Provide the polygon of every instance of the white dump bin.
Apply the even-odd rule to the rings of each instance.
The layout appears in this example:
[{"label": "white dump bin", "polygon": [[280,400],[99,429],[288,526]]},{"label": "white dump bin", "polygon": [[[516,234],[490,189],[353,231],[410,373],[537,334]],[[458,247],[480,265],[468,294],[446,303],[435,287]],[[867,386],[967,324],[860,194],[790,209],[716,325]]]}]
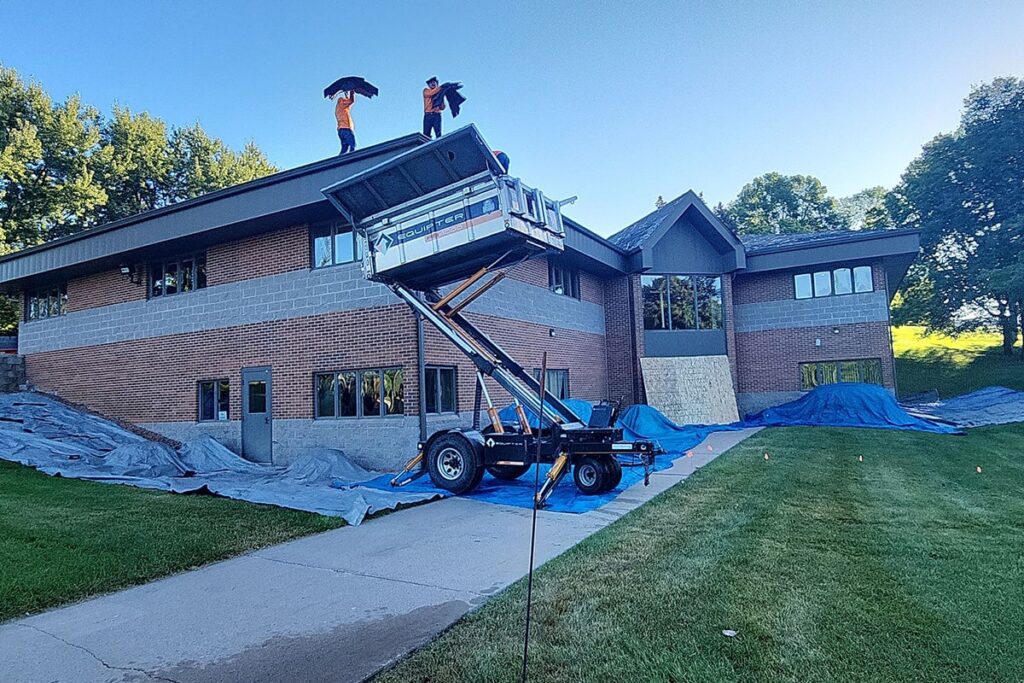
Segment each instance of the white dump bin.
[{"label": "white dump bin", "polygon": [[418,290],[444,285],[472,274],[482,266],[492,264],[505,265],[538,252],[563,250],[564,232],[559,203],[545,198],[541,192],[507,175],[474,126],[469,126],[417,147],[323,189],[323,193],[353,227],[363,244],[365,275],[372,280],[400,283]]},{"label": "white dump bin", "polygon": [[452,187],[434,200],[413,209],[380,215],[356,226],[356,231],[369,247],[364,250],[364,265],[368,278],[394,280],[413,286],[424,285],[437,286],[465,276],[505,255],[504,264],[520,258],[530,251],[563,250],[564,231],[557,203],[545,199],[539,191],[524,186],[517,180],[502,175]]}]

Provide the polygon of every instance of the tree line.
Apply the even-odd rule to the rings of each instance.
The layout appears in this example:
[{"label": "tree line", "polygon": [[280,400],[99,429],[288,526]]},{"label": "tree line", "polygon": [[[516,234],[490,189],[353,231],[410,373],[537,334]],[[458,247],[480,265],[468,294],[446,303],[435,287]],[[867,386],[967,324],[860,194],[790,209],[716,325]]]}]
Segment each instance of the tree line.
[{"label": "tree line", "polygon": [[959,124],[954,131],[937,135],[906,168],[895,188],[872,187],[840,200],[831,196],[822,182],[813,176],[767,173],[746,184],[732,202],[714,208],[719,217],[740,234],[915,228],[921,231],[922,250],[893,301],[893,321],[897,324],[923,324],[929,328],[953,333],[984,326],[996,326],[1002,330],[1004,353],[1011,355],[1022,330],[1024,307],[1024,80],[1007,77],[974,87],[964,101]]},{"label": "tree line", "polygon": [[[39,83],[23,80],[16,70],[0,65],[0,256],[89,228],[270,174],[277,170],[251,141],[236,152],[219,139],[209,135],[198,123],[183,127],[171,126],[145,112],[135,113],[125,106],[115,106],[107,117],[75,95],[56,103]],[[11,332],[16,327],[19,312],[17,303],[5,299],[0,306],[0,330]]]}]

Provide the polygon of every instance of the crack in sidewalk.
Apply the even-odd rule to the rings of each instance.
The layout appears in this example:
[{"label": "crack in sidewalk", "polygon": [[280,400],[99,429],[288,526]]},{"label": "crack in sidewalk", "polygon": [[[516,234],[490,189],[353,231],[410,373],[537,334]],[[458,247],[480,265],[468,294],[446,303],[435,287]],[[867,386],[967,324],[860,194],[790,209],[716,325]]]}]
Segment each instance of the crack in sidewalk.
[{"label": "crack in sidewalk", "polygon": [[43,635],[54,639],[68,646],[84,652],[105,668],[112,671],[131,672],[141,674],[152,680],[161,681],[168,683],[180,683],[174,679],[160,676],[140,668],[124,666],[119,666],[108,663],[91,650],[83,646],[69,641],[55,634],[33,625],[22,623],[15,625],[33,630]]},{"label": "crack in sidewalk", "polygon": [[366,578],[399,583],[460,594],[470,594],[480,597],[490,595],[473,590],[453,588],[427,583],[372,574],[349,569],[326,567],[306,564],[299,562],[263,556],[257,553],[254,557],[263,560],[282,564],[341,574],[346,574]]}]

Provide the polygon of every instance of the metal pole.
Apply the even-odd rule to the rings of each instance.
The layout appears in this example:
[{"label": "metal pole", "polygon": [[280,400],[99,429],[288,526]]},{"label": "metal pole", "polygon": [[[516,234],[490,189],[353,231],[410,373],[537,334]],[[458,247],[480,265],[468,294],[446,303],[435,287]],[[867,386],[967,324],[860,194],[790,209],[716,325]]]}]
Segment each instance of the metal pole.
[{"label": "metal pole", "polygon": [[419,397],[418,406],[419,430],[419,438],[420,442],[425,442],[427,438],[426,404],[425,389],[426,385],[425,378],[425,339],[424,320],[422,315],[418,313],[414,313],[416,320],[417,344],[418,384],[418,393]]}]

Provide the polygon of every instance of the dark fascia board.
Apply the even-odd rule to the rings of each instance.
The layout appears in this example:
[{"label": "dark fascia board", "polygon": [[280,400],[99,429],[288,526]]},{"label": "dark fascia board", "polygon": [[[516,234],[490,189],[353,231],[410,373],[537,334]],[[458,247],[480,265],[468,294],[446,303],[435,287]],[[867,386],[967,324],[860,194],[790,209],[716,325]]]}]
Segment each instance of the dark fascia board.
[{"label": "dark fascia board", "polygon": [[653,258],[652,249],[668,231],[673,228],[688,211],[695,210],[712,231],[727,248],[723,256],[723,269],[725,273],[746,267],[746,252],[743,244],[732,231],[721,222],[693,190],[687,190],[677,208],[662,221],[657,230],[648,237],[640,248],[639,269],[645,270],[652,267]]},{"label": "dark fascia board", "polygon": [[815,244],[793,245],[767,249],[748,254],[746,273],[779,270],[788,270],[830,263],[891,257],[901,255],[916,255],[920,248],[920,233],[916,230],[894,230],[860,234],[852,232],[850,236]]},{"label": "dark fascia board", "polygon": [[352,172],[358,172],[376,163],[380,155],[393,154],[428,141],[417,132],[340,157],[326,159],[100,226],[17,252],[0,258],[0,285],[93,261],[108,259],[118,254],[126,254],[164,242],[189,238],[236,223],[251,221],[312,204],[325,203],[320,190],[326,183],[338,181],[336,170],[352,166]]},{"label": "dark fascia board", "polygon": [[629,258],[626,252],[607,240],[573,220],[563,216],[563,220],[566,230],[565,246],[568,251],[575,252],[586,259],[594,272],[605,277],[613,277],[622,275],[629,272]]}]

